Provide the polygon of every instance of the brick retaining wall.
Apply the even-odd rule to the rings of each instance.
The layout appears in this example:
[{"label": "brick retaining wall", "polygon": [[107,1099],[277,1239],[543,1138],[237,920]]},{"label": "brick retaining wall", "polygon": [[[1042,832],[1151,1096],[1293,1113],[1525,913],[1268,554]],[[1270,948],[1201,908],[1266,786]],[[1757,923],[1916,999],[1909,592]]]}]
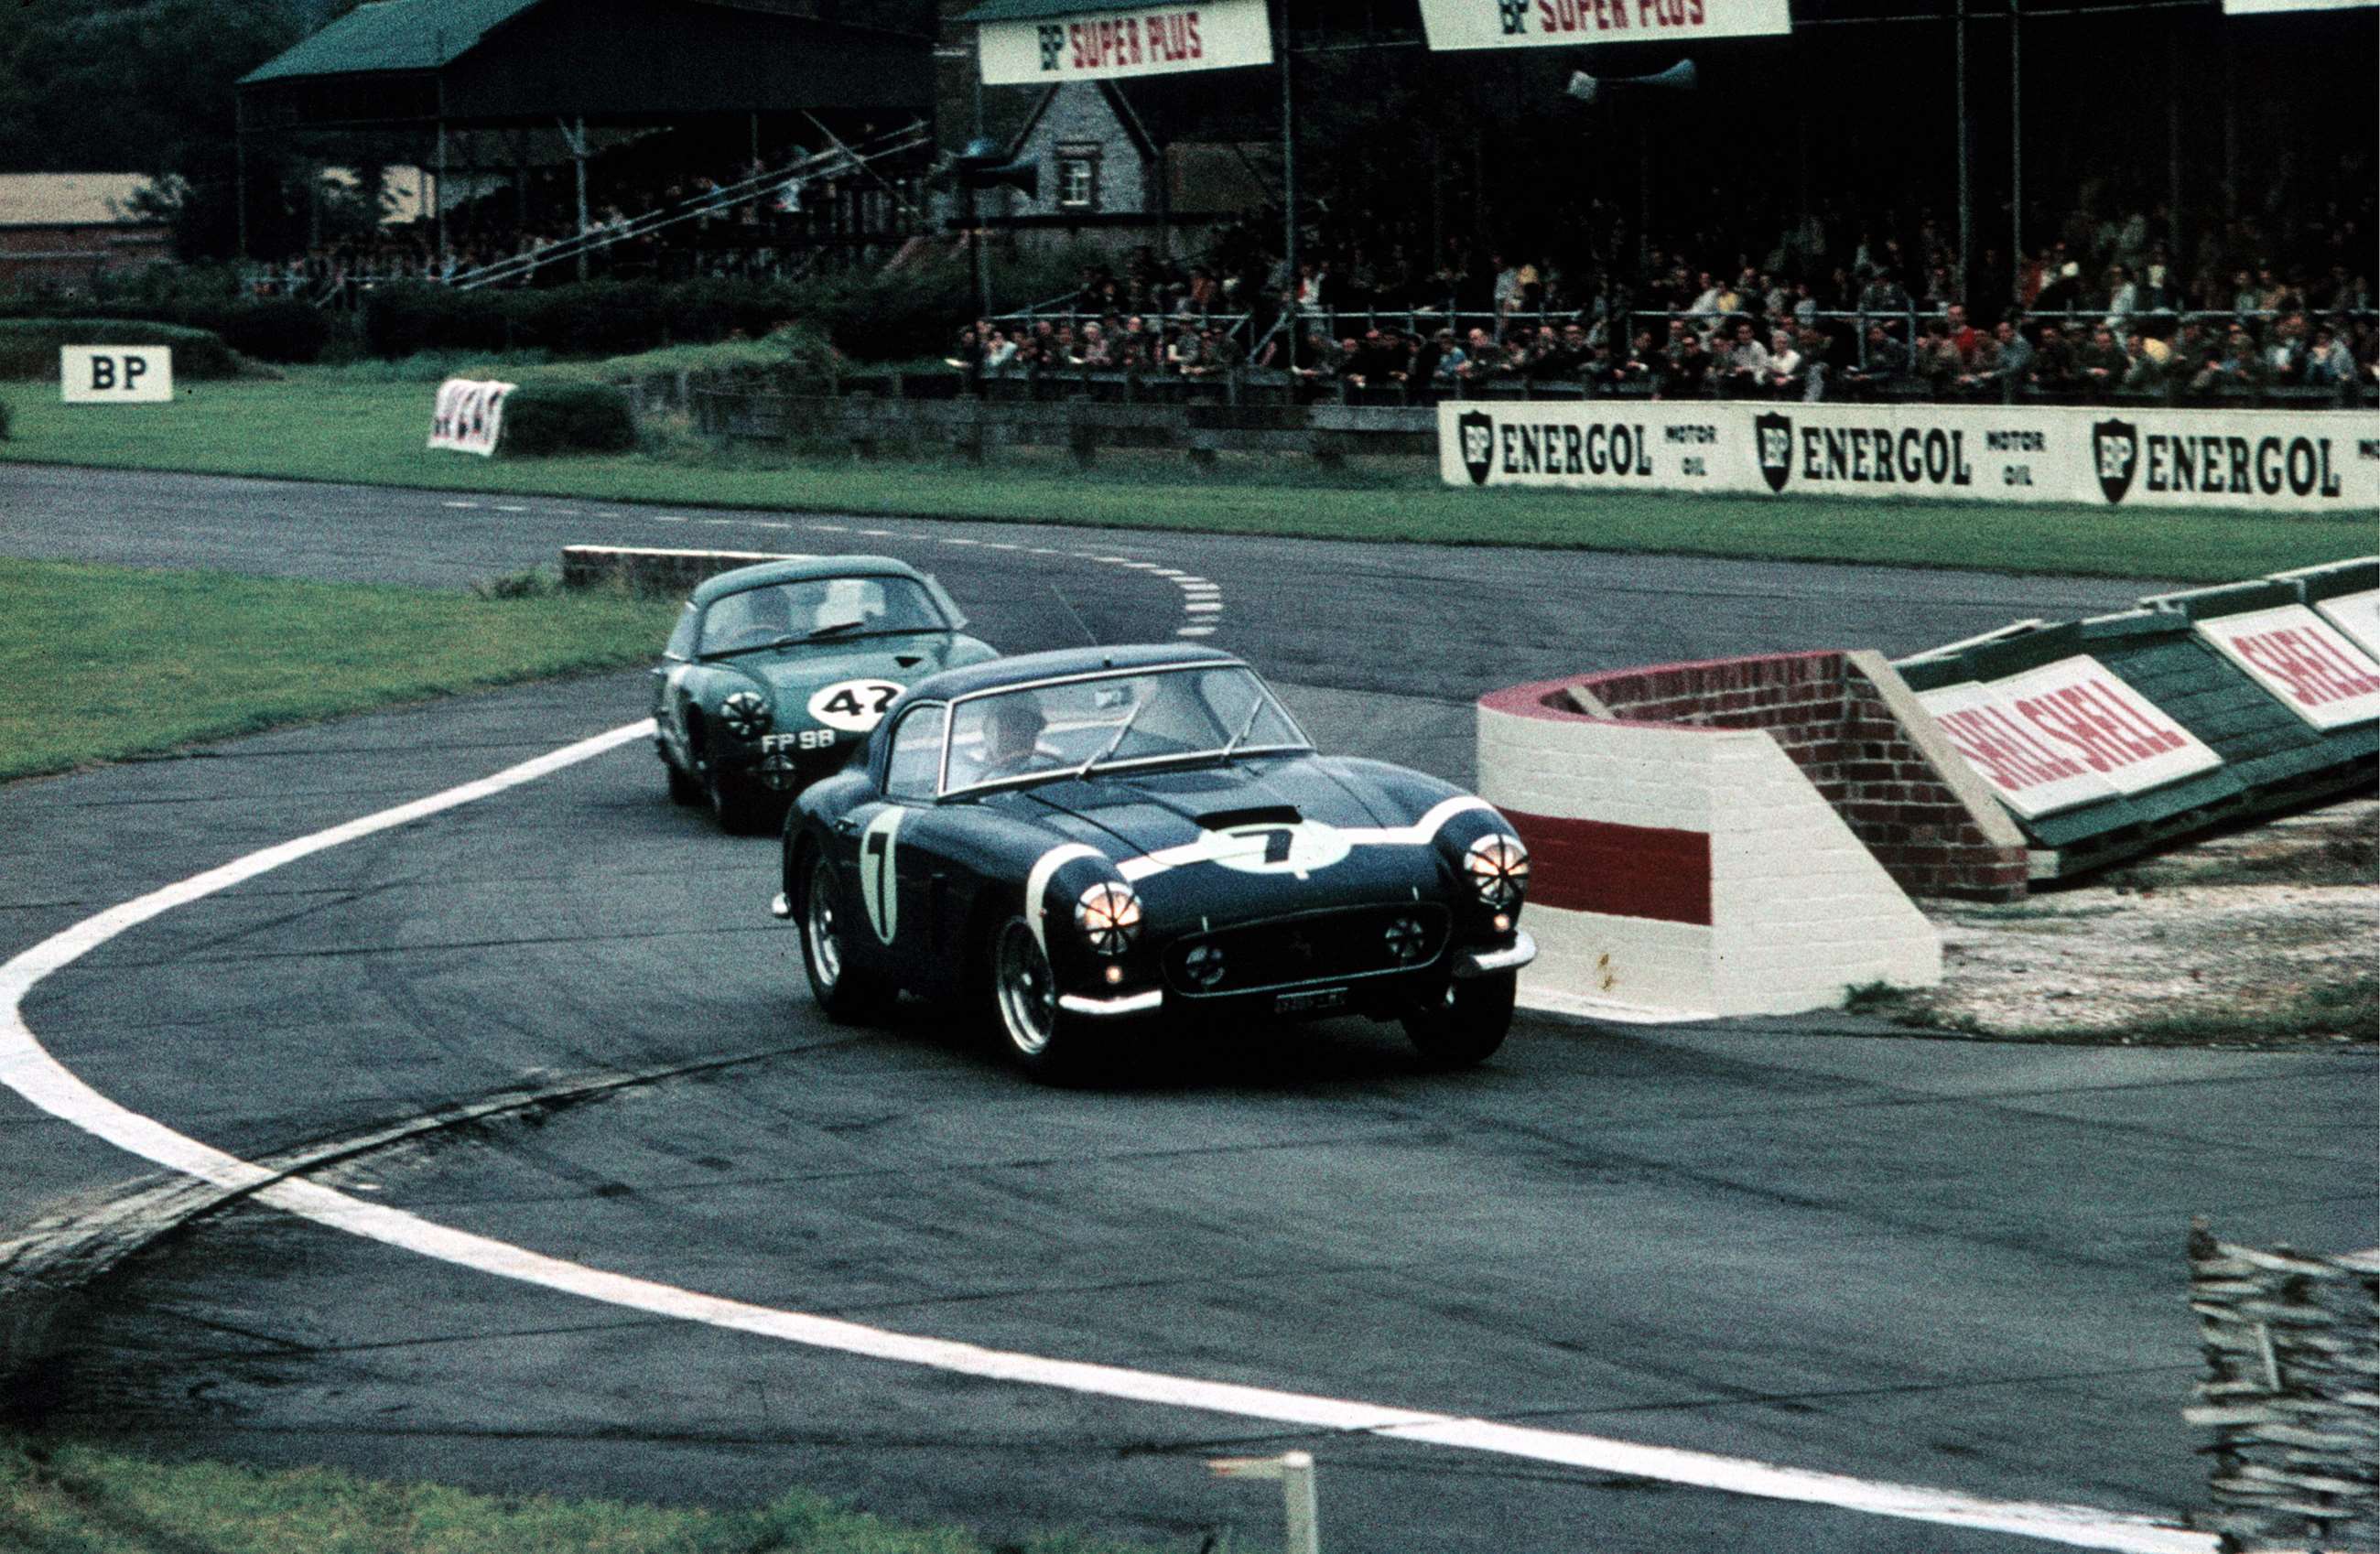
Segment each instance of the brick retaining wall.
[{"label": "brick retaining wall", "polygon": [[1963,768],[1924,747],[1931,728],[1912,727],[1913,701],[1889,667],[1872,655],[1825,650],[1627,669],[1587,676],[1576,684],[1582,709],[1626,721],[1767,731],[1902,889],[1918,895],[2016,899],[2026,892],[2026,848],[1993,802],[1962,791]]}]

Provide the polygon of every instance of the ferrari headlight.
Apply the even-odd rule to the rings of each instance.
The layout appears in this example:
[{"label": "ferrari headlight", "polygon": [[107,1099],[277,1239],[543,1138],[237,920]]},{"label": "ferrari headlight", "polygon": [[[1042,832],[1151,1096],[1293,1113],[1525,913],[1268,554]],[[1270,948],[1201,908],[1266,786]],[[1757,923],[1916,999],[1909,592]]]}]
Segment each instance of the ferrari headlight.
[{"label": "ferrari headlight", "polygon": [[1463,869],[1473,888],[1485,904],[1500,909],[1518,904],[1526,888],[1530,867],[1527,850],[1516,836],[1500,833],[1486,836],[1474,843],[1464,855]]},{"label": "ferrari headlight", "polygon": [[724,698],[720,707],[720,720],[729,734],[740,740],[750,741],[771,729],[772,719],[768,704],[762,697],[751,691],[737,691]]},{"label": "ferrari headlight", "polygon": [[1131,886],[1111,881],[1093,885],[1081,893],[1075,910],[1076,924],[1096,953],[1111,956],[1122,954],[1135,940],[1142,922],[1142,906]]}]

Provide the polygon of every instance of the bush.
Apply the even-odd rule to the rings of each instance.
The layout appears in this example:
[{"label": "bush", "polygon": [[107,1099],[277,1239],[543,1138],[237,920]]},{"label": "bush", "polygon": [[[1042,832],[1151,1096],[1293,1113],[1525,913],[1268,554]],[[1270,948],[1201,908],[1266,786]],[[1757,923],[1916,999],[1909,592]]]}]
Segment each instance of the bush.
[{"label": "bush", "polygon": [[148,345],[172,347],[176,379],[225,379],[237,376],[238,359],[222,337],[212,332],[166,323],[86,318],[0,320],[0,379],[55,379],[59,367],[59,347],[69,345]]},{"label": "bush", "polygon": [[332,322],[323,310],[297,299],[272,299],[224,309],[217,327],[226,342],[241,354],[261,360],[281,363],[312,363],[319,360],[333,334]]},{"label": "bush", "polygon": [[377,286],[368,294],[362,312],[362,332],[367,351],[382,358],[399,358],[431,349],[483,353],[506,349],[512,341],[504,295],[483,290],[459,291],[450,287],[417,282]]},{"label": "bush", "polygon": [[637,431],[627,393],[614,385],[568,382],[533,382],[521,384],[504,401],[500,453],[522,456],[542,456],[565,453],[621,453],[636,447]]},{"label": "bush", "polygon": [[141,284],[107,286],[94,298],[77,298],[23,293],[0,294],[0,317],[54,321],[142,322],[200,330],[220,335],[231,347],[253,358],[276,362],[316,362],[342,325],[340,319],[306,302],[288,298],[241,298],[226,270],[155,266],[143,273]]}]

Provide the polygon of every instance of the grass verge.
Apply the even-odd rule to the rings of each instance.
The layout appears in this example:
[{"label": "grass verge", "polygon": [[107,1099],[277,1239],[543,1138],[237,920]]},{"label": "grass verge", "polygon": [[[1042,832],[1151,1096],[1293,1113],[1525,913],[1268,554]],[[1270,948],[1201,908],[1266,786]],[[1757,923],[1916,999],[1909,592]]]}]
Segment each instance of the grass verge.
[{"label": "grass verge", "polygon": [[0,707],[0,781],[32,775],[471,688],[641,662],[654,655],[674,614],[670,602],[503,586],[453,592],[0,559],[0,591],[11,601],[11,623],[0,636],[0,682],[11,689]]},{"label": "grass verge", "polygon": [[1755,558],[1815,560],[2216,582],[2370,552],[2368,515],[2319,518],[2007,506],[1982,517],[1972,505],[1921,502],[1457,491],[1439,484],[1433,470],[1374,460],[1335,474],[1299,460],[1232,460],[1203,475],[1178,459],[1114,450],[1087,473],[1061,460],[1006,454],[989,472],[935,458],[869,463],[719,451],[691,438],[623,455],[488,461],[425,449],[431,390],[378,370],[295,369],[286,382],[192,384],[170,406],[91,407],[27,398],[0,458],[84,466],[164,469],[505,493],[901,516],[981,518],[1351,540],[1514,544]]},{"label": "grass verge", "polygon": [[[606,1500],[491,1497],[431,1485],[375,1482],[324,1468],[268,1472],[206,1463],[164,1463],[85,1445],[0,1437],[0,1548],[21,1554],[986,1554],[987,1546],[963,1528],[900,1526],[796,1490],[764,1507],[747,1510],[668,1509]],[[1002,1554],[1154,1554],[1154,1550],[1062,1535],[1002,1546]]]}]

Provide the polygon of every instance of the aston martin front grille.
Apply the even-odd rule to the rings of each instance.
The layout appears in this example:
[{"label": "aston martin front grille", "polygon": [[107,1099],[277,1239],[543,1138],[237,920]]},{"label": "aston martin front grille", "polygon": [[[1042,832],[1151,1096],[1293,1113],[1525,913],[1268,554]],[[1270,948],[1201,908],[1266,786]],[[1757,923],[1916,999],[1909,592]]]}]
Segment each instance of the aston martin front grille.
[{"label": "aston martin front grille", "polygon": [[[1451,929],[1446,907],[1434,904],[1409,904],[1306,914],[1264,920],[1183,937],[1166,948],[1164,963],[1167,982],[1185,997],[1208,997],[1259,992],[1415,970],[1434,963],[1444,952]],[[1213,975],[1213,955],[1220,954],[1221,976]],[[1421,933],[1417,952],[1410,942],[1415,927]]]}]

